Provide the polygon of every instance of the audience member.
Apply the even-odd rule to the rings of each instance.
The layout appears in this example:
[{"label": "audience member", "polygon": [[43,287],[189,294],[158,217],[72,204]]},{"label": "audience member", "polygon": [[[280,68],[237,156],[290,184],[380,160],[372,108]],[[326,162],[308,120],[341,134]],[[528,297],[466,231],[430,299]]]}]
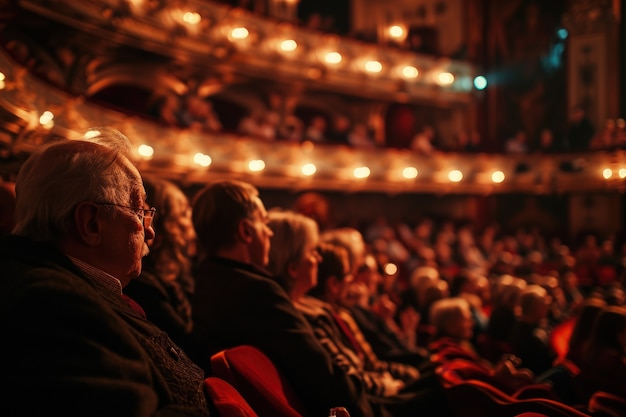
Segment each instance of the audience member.
[{"label": "audience member", "polygon": [[253,136],[259,135],[262,127],[264,123],[265,113],[262,109],[255,108],[248,115],[244,117],[240,120],[237,129],[237,133],[244,135]]},{"label": "audience member", "polygon": [[325,118],[321,116],[314,116],[310,121],[308,125],[306,126],[303,137],[303,140],[307,141],[318,142],[327,142],[327,123]]},{"label": "audience member", "polygon": [[595,133],[595,129],[592,123],[588,117],[584,105],[576,105],[572,110],[565,137],[565,144],[566,150],[573,152],[583,152],[588,150],[592,139]]},{"label": "audience member", "polygon": [[322,260],[319,265],[317,285],[309,291],[309,296],[300,298],[296,304],[302,310],[316,329],[316,334],[324,333],[327,341],[323,344],[334,353],[335,360],[341,363],[350,363],[362,376],[376,402],[384,404],[394,415],[412,415],[418,412],[428,415],[436,412],[440,415],[446,415],[445,400],[435,374],[421,375],[415,367],[395,362],[381,361],[370,351],[371,347],[363,340],[363,336],[347,323],[342,305],[346,291],[352,279],[347,253],[344,247],[324,243],[319,247]]},{"label": "audience member", "polygon": [[626,393],[626,311],[623,307],[611,306],[605,308],[597,317],[594,322],[590,338],[584,351],[580,371],[575,380],[579,395],[579,403],[586,404],[593,393],[599,391],[609,392],[624,398]]},{"label": "audience member", "polygon": [[513,354],[520,358],[524,367],[530,369],[537,377],[552,368],[557,357],[549,342],[549,330],[546,326],[549,308],[551,303],[551,298],[543,287],[532,283],[524,289],[520,296],[520,302],[521,314],[511,329],[509,340]]},{"label": "audience member", "polygon": [[147,318],[163,329],[180,345],[184,347],[192,326],[191,315],[191,297],[193,293],[194,285],[191,268],[196,253],[195,234],[191,220],[191,207],[186,196],[178,186],[171,182],[160,178],[143,178],[149,205],[156,207],[159,213],[152,222],[157,236],[148,242],[150,253],[143,259],[143,267],[141,275],[124,288],[124,293],[139,303],[146,313]]},{"label": "audience member", "polygon": [[517,130],[514,135],[505,142],[505,153],[510,154],[525,154],[529,152],[527,140],[527,133],[523,130]]},{"label": "audience member", "polygon": [[[408,318],[396,322],[396,306],[387,294],[378,295],[378,287],[382,278],[376,260],[372,255],[368,254],[365,258],[363,264],[357,268],[353,283],[348,287],[348,296],[356,288],[363,289],[360,300],[343,299],[343,305],[350,311],[351,315],[376,355],[382,359],[412,364],[417,367],[427,359],[429,353],[422,349],[418,348],[415,342],[415,338],[419,317],[414,309],[413,321]],[[412,334],[413,338],[409,339],[406,334]],[[382,307],[389,304],[393,305],[390,307]],[[386,315],[383,311],[390,312]]]},{"label": "audience member", "polygon": [[427,125],[419,132],[414,136],[411,142],[410,147],[411,149],[416,151],[422,155],[432,155],[437,149],[434,143],[435,137],[435,129],[431,126]]},{"label": "audience member", "polygon": [[526,282],[518,278],[513,277],[509,275],[505,275],[495,278],[492,293],[492,308],[486,330],[484,334],[478,337],[478,344],[477,348],[481,356],[495,363],[503,354],[512,353],[512,348],[509,341],[511,330],[515,323],[520,312],[520,298],[522,291],[526,286]]},{"label": "audience member", "polygon": [[301,120],[295,116],[290,115],[284,118],[283,123],[278,126],[277,133],[277,137],[282,140],[290,142],[299,142],[302,140],[303,130],[303,124]]},{"label": "audience member", "polygon": [[6,181],[0,181],[0,236],[10,233],[14,224],[14,214],[16,201],[15,190],[15,183]]},{"label": "audience member", "polygon": [[558,143],[556,143],[552,130],[548,128],[545,128],[540,131],[539,140],[537,146],[535,150],[537,153],[546,154],[552,154],[557,153],[562,151],[562,150]]},{"label": "audience member", "polygon": [[365,149],[372,149],[376,147],[376,144],[373,139],[370,131],[366,125],[361,123],[355,123],[352,127],[348,134],[347,138],[347,142],[352,146],[356,148]]},{"label": "audience member", "polygon": [[331,127],[326,134],[326,138],[329,143],[343,145],[349,144],[349,137],[351,130],[351,122],[349,118],[345,116],[341,115],[336,115],[333,119]]},{"label": "audience member", "polygon": [[4,236],[0,242],[0,264],[4,272],[0,287],[3,302],[0,316],[5,344],[3,351],[9,359],[3,362],[1,373],[8,382],[0,394],[3,414],[13,416],[57,415],[70,416],[209,416],[203,389],[204,374],[169,337],[164,331],[144,318],[136,304],[122,295],[122,288],[141,273],[142,257],[148,253],[147,241],[155,238],[152,222],[155,209],[145,209],[145,193],[140,174],[129,159],[130,141],[113,129],[98,129],[101,134],[89,140],[60,140],[34,151],[21,168],[16,181],[16,212],[13,234]]},{"label": "audience member", "polygon": [[571,361],[579,369],[582,365],[584,352],[592,331],[593,324],[599,313],[605,309],[606,303],[603,299],[595,297],[590,297],[584,301],[577,316],[570,336],[568,342],[568,348],[565,356],[567,360]]},{"label": "audience member", "polygon": [[198,237],[199,261],[195,272],[196,286],[192,303],[192,314],[194,325],[192,333],[192,345],[189,350],[206,372],[210,372],[210,356],[223,349],[246,344],[259,348],[276,364],[294,389],[310,417],[325,415],[331,407],[346,406],[353,417],[370,417],[375,415],[360,382],[338,367],[317,339],[306,319],[293,305],[287,293],[271,276],[267,270],[272,232],[267,225],[268,215],[257,189],[246,182],[225,180],[209,184],[197,193],[192,204],[192,219]]},{"label": "audience member", "polygon": [[190,94],[185,97],[184,102],[183,111],[180,118],[183,126],[195,130],[207,132],[218,132],[222,130],[222,124],[217,115],[213,109],[213,105],[208,99],[197,96],[193,94]]},{"label": "audience member", "polygon": [[[349,373],[357,373],[364,381],[367,390],[371,395],[388,396],[396,394],[405,383],[395,379],[381,370],[368,369],[363,355],[358,342],[354,338],[331,304],[322,303],[306,295],[308,291],[318,287],[318,264],[321,259],[318,250],[319,235],[317,226],[313,220],[305,216],[289,211],[278,211],[272,210],[269,214],[269,225],[273,232],[269,263],[268,267],[279,284],[286,290],[295,306],[307,317],[322,345],[326,347],[333,359]],[[346,281],[342,281],[333,286],[332,291],[336,303],[344,294]],[[346,268],[344,272],[348,272],[348,265],[345,261],[341,266]],[[332,290],[327,288],[324,281],[325,290]]]},{"label": "audience member", "polygon": [[435,336],[429,347],[433,353],[433,357],[440,363],[444,363],[457,359],[467,360],[475,364],[484,371],[486,376],[490,379],[490,383],[508,393],[513,393],[523,386],[529,384],[533,381],[534,375],[526,368],[517,369],[520,360],[513,355],[504,355],[494,364],[479,355],[472,344],[473,332],[473,318],[467,301],[458,297],[453,297],[439,300],[432,305],[431,312],[432,322],[435,329]]}]

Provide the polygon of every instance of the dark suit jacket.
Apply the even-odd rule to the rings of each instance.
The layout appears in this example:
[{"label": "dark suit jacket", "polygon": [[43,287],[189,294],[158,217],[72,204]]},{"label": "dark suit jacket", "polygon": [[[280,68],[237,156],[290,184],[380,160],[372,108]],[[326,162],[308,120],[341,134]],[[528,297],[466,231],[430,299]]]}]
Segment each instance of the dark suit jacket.
[{"label": "dark suit jacket", "polygon": [[0,361],[0,374],[6,383],[0,393],[0,415],[25,416],[62,415],[66,417],[103,416],[209,416],[203,389],[203,373],[161,329],[141,317],[121,297],[85,275],[65,256],[51,245],[15,236],[5,236],[0,239],[0,328],[4,361]]},{"label": "dark suit jacket", "polygon": [[537,376],[553,367],[553,363],[557,356],[550,346],[547,332],[541,328],[518,321],[512,327],[509,341],[514,354],[520,358],[522,362],[521,366],[530,369]]},{"label": "dark suit jacket", "polygon": [[194,326],[192,333],[193,348],[189,352],[206,370],[210,372],[210,356],[222,349],[245,344],[252,345],[263,351],[276,365],[288,380],[301,400],[310,417],[327,416],[330,407],[342,406],[347,407],[352,417],[372,416],[373,412],[359,380],[351,378],[335,364],[316,338],[311,327],[303,316],[294,306],[285,291],[265,272],[248,265],[220,258],[211,258],[200,263],[195,274],[196,286],[192,303]]},{"label": "dark suit jacket", "polygon": [[190,308],[189,301],[186,294],[181,294],[182,289],[175,285],[170,285],[148,271],[146,271],[144,265],[144,270],[138,278],[132,281],[124,288],[123,292],[139,304],[145,312],[147,319],[158,325],[162,329],[167,332],[174,341],[180,346],[184,348],[187,344],[187,338],[192,326],[190,314],[185,315],[180,311],[186,308]]},{"label": "dark suit jacket", "polygon": [[410,364],[414,366],[419,366],[428,360],[428,352],[424,350],[423,352],[413,349],[406,345],[387,325],[382,318],[372,311],[361,306],[356,305],[348,308],[356,322],[377,356],[382,359],[396,361]]}]

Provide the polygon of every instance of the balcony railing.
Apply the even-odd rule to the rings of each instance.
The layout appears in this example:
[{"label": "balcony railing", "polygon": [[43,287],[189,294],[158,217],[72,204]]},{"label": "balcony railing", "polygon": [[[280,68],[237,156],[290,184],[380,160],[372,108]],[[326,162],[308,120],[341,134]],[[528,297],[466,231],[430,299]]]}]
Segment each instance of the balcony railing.
[{"label": "balcony railing", "polygon": [[443,153],[430,157],[421,156],[409,150],[384,149],[362,150],[341,146],[263,141],[230,134],[210,134],[175,128],[168,128],[148,120],[107,109],[70,94],[38,79],[2,52],[0,56],[0,71],[4,77],[0,83],[0,121],[0,164],[4,171],[15,170],[22,158],[38,147],[58,136],[78,139],[90,128],[98,126],[113,126],[128,136],[136,148],[136,162],[142,171],[155,173],[184,183],[202,183],[217,178],[229,177],[243,179],[265,188],[330,190],[357,192],[460,194],[516,193],[559,193],[597,191],[623,192],[626,175],[626,162],[622,150],[582,154],[513,156],[480,154],[474,155]]}]

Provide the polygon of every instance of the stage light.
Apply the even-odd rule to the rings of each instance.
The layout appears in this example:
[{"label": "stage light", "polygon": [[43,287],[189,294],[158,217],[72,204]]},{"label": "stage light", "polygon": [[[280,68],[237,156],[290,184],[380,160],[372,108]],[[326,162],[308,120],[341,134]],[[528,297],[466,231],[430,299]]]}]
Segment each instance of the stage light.
[{"label": "stage light", "polygon": [[486,88],[487,86],[487,80],[485,76],[479,75],[474,78],[474,83],[473,81],[474,87],[478,90],[482,90]]}]

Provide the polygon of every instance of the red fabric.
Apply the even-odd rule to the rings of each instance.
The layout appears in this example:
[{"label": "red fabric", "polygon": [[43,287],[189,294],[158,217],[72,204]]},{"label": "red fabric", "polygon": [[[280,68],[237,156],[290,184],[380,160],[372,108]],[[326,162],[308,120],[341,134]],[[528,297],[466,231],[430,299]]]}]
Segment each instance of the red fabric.
[{"label": "red fabric", "polygon": [[597,284],[601,286],[606,286],[616,281],[617,279],[617,272],[614,266],[608,265],[600,265],[596,267],[596,276]]},{"label": "red fabric", "polygon": [[569,348],[569,342],[574,326],[576,322],[576,317],[570,317],[557,325],[553,328],[550,334],[550,343],[552,347],[557,354],[560,359],[565,358],[568,352]]},{"label": "red fabric", "polygon": [[344,335],[345,335],[354,351],[357,353],[362,360],[366,357],[366,354],[362,347],[358,342],[354,334],[348,325],[337,313],[331,312],[333,318],[340,329]]},{"label": "red fabric", "polygon": [[135,312],[145,319],[147,318],[145,312],[141,306],[134,300],[128,296],[122,293],[122,297]]},{"label": "red fabric", "polygon": [[589,417],[589,415],[561,402],[546,398],[533,398],[521,399],[510,396],[488,383],[477,380],[468,380],[451,384],[447,382],[446,376],[439,374],[445,387],[446,395],[456,417],[499,416],[518,416],[524,413],[534,413],[539,416],[562,417]]},{"label": "red fabric", "polygon": [[234,387],[227,382],[217,377],[209,377],[204,380],[204,388],[209,398],[216,408],[220,417],[258,417],[255,412],[241,395]]},{"label": "red fabric", "polygon": [[295,393],[269,358],[260,350],[252,346],[243,345],[221,351],[211,357],[211,367],[214,376],[224,379],[234,387],[260,416],[285,417],[302,417],[302,413],[296,410],[303,410]]}]

